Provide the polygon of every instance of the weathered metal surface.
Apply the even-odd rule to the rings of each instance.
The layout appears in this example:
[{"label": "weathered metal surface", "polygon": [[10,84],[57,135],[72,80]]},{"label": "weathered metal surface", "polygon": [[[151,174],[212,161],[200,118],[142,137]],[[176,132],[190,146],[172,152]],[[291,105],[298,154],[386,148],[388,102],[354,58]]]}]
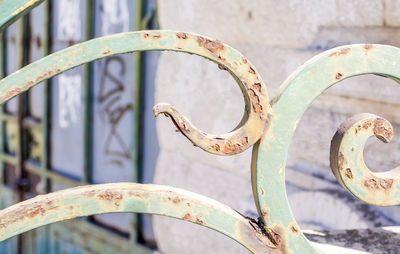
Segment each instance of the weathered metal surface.
[{"label": "weathered metal surface", "polygon": [[67,70],[91,61],[97,60],[108,56],[125,53],[149,50],[169,50],[189,53],[201,56],[219,64],[221,68],[225,69],[235,78],[241,89],[246,103],[244,116],[240,124],[231,132],[220,135],[211,135],[194,127],[185,117],[181,115],[170,105],[166,104],[156,105],[154,111],[156,115],[163,113],[170,116],[180,131],[195,145],[208,152],[221,155],[230,155],[242,152],[257,142],[269,124],[269,107],[266,87],[254,68],[244,56],[234,49],[216,40],[189,33],[166,31],[158,31],[152,30],[119,34],[95,39],[78,44],[45,57],[23,68],[0,81],[0,103],[7,101],[18,94],[47,79]]},{"label": "weathered metal surface", "polygon": [[56,222],[73,218],[97,214],[116,212],[129,212],[154,214],[172,217],[201,225],[225,234],[238,242],[254,253],[268,253],[276,248],[268,237],[263,234],[255,223],[232,209],[216,201],[200,195],[176,188],[166,186],[129,183],[113,183],[78,187],[39,196],[17,204],[0,211],[0,241],[1,241],[34,228]]},{"label": "weathered metal surface", "polygon": [[386,172],[378,173],[371,172],[366,165],[363,158],[364,147],[368,138],[374,136],[386,143],[390,141],[393,135],[393,129],[391,125],[387,120],[371,114],[359,114],[345,121],[339,128],[332,140],[330,160],[332,171],[341,185],[356,197],[367,203],[379,206],[390,206],[400,204],[400,197],[399,182],[400,178],[399,171],[399,167]]},{"label": "weathered metal surface", "polygon": [[[279,246],[284,253],[312,253],[323,252],[322,250],[318,250],[308,241],[299,228],[291,211],[287,198],[285,187],[285,173],[286,159],[291,139],[301,117],[306,110],[316,97],[329,87],[344,79],[363,74],[373,73],[385,76],[396,80],[400,79],[400,70],[397,66],[400,61],[400,50],[396,47],[381,45],[349,45],[327,51],[311,59],[293,73],[284,83],[281,87],[278,94],[271,100],[272,114],[269,129],[265,133],[259,144],[257,143],[253,152],[252,172],[253,190],[258,210],[267,231],[279,241]],[[353,177],[356,170],[352,168]]]},{"label": "weathered metal surface", "polygon": [[4,30],[5,28],[16,20],[23,15],[44,1],[45,0],[3,0],[1,1],[0,2],[0,32]]},{"label": "weathered metal surface", "polygon": [[[313,100],[327,88],[346,78],[363,74],[374,73],[400,81],[400,70],[396,66],[400,58],[400,50],[394,47],[379,45],[353,45],[336,48],[323,53],[304,64],[285,81],[276,97],[269,104],[266,87],[254,67],[237,51],[222,42],[191,33],[167,31],[141,31],[103,37],[81,43],[45,57],[0,80],[0,104],[5,102],[39,83],[74,67],[112,55],[147,50],[170,50],[199,55],[216,63],[234,77],[242,91],[245,102],[245,113],[241,122],[232,132],[220,135],[207,134],[194,126],[172,106],[164,103],[156,105],[153,111],[156,116],[162,113],[170,117],[178,129],[195,145],[210,153],[221,155],[231,155],[239,153],[255,144],[252,163],[252,186],[260,220],[247,218],[230,208],[213,200],[194,193],[166,186],[120,183],[88,186],[69,189],[41,196],[22,202],[0,211],[0,241],[43,225],[82,216],[105,213],[128,212],[157,214],[177,218],[211,228],[228,236],[237,241],[254,253],[319,253],[325,251],[307,240],[292,215],[285,190],[285,172],[286,158],[291,139],[301,117]],[[342,125],[332,141],[331,158],[332,170],[342,185],[354,195],[362,200],[375,205],[399,205],[397,169],[384,173],[373,173],[366,167],[362,156],[364,144],[369,137],[376,136],[386,142],[392,137],[393,131],[389,122],[374,115],[361,115],[350,119]],[[0,25],[1,29],[42,1],[7,1],[3,0],[0,11]]]}]

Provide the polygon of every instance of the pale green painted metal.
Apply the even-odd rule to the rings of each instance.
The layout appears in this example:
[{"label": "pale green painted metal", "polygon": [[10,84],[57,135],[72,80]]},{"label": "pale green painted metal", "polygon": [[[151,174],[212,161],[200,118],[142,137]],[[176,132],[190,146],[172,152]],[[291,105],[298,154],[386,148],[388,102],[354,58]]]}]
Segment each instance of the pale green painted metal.
[{"label": "pale green painted metal", "polygon": [[386,143],[390,141],[393,135],[393,129],[391,125],[387,120],[372,114],[359,114],[345,121],[339,128],[332,141],[331,150],[331,167],[333,172],[340,184],[356,197],[365,202],[371,204],[378,206],[391,206],[400,204],[400,168],[395,168],[387,172],[375,173],[370,171],[366,165],[363,158],[364,147],[367,141],[370,137],[374,136]]},{"label": "pale green painted metal", "polygon": [[[197,54],[216,62],[223,68],[227,69],[234,77],[242,89],[247,107],[243,120],[237,129],[230,133],[219,136],[207,134],[205,139],[193,134],[197,132],[203,136],[203,132],[193,126],[171,106],[164,104],[157,106],[154,112],[170,114],[180,130],[188,132],[187,136],[192,138],[192,143],[208,141],[207,145],[199,144],[204,149],[214,153],[229,154],[238,153],[249,147],[258,140],[268,123],[268,100],[265,87],[254,68],[240,53],[228,46],[221,43],[195,34],[167,31],[141,31],[121,34],[95,39],[79,44],[45,57],[29,65],[6,77],[0,81],[0,99],[2,103],[20,93],[39,83],[76,66],[111,55],[146,50],[173,50]],[[236,213],[247,226],[244,230],[239,227],[238,236],[226,230],[227,234],[257,253],[261,253],[275,247],[255,222]],[[251,242],[262,242],[255,245],[263,244],[263,249],[250,247],[255,244]],[[86,206],[96,207],[97,201],[95,200]],[[27,230],[27,225],[23,225],[20,232]],[[96,213],[108,212],[97,208]],[[222,220],[223,221],[228,217],[222,216]],[[246,237],[250,232],[252,237]],[[218,143],[220,149],[215,148]],[[238,139],[241,144],[236,144]]]},{"label": "pale green painted metal", "polygon": [[146,213],[167,216],[192,222],[213,229],[226,235],[237,241],[254,253],[267,253],[266,245],[274,246],[267,237],[254,230],[254,226],[247,219],[231,208],[209,198],[183,190],[166,186],[146,184],[124,183],[112,183],[78,187],[38,196],[32,199],[22,202],[0,211],[0,241],[4,240],[13,236],[44,225],[68,219],[96,214],[122,212]]},{"label": "pale green painted metal", "polygon": [[268,125],[269,119],[269,109],[268,98],[265,86],[255,69],[246,58],[234,49],[218,41],[194,34],[169,31],[157,31],[153,30],[118,34],[90,40],[70,47],[45,57],[6,77],[0,81],[0,103],[7,101],[20,93],[45,80],[67,70],[91,61],[97,60],[108,56],[125,53],[149,50],[169,50],[189,53],[199,55],[217,63],[234,77],[243,92],[246,105],[245,113],[241,122],[232,132],[220,135],[212,135],[200,130],[194,126],[172,106],[168,104],[156,105],[154,109],[155,115],[162,113],[167,114],[172,118],[179,130],[197,146],[211,153],[223,155],[229,155],[239,153],[253,145],[260,137]]},{"label": "pale green painted metal", "polygon": [[281,247],[285,253],[318,253],[317,249],[308,241],[300,230],[291,211],[287,198],[285,187],[285,169],[288,150],[293,134],[302,115],[313,101],[326,89],[344,79],[363,74],[373,73],[385,76],[396,80],[400,79],[400,49],[391,46],[379,45],[349,45],[327,51],[311,59],[298,69],[285,81],[277,95],[271,100],[272,114],[270,127],[254,150],[253,157],[252,177],[254,194],[258,210],[267,230],[278,237],[280,242],[284,243]]},{"label": "pale green painted metal", "polygon": [[0,3],[0,32],[4,30],[7,26],[11,24],[19,18],[44,1],[45,0],[1,0]]},{"label": "pale green painted metal", "polygon": [[[166,50],[179,51],[199,55],[217,63],[232,74],[242,90],[246,105],[243,120],[234,131],[221,135],[212,135],[199,130],[169,104],[158,104],[154,110],[155,114],[164,113],[171,117],[177,128],[193,143],[208,152],[220,155],[231,155],[242,152],[254,144],[252,167],[252,183],[255,200],[260,217],[259,222],[241,215],[232,209],[211,199],[196,194],[166,186],[125,183],[86,186],[40,196],[20,203],[0,211],[0,235],[2,240],[34,228],[54,222],[82,216],[113,212],[129,212],[159,214],[189,221],[211,228],[228,236],[240,243],[254,253],[324,253],[305,238],[292,215],[285,189],[285,175],[286,157],[292,136],[302,115],[316,97],[329,87],[346,78],[369,73],[379,74],[396,80],[400,80],[400,49],[382,45],[351,45],[329,50],[313,58],[298,69],[283,84],[277,96],[269,103],[266,88],[254,67],[236,50],[220,42],[196,34],[168,31],[141,31],[114,35],[95,39],[68,48],[43,58],[2,79],[0,83],[0,104],[5,102],[42,81],[82,64],[116,54],[150,50]],[[369,171],[360,157],[366,139],[374,135],[389,141],[391,126],[385,121],[371,115],[354,118],[342,126],[333,141],[331,157],[332,169],[341,184],[358,198],[377,205],[398,205],[398,197],[396,171],[382,175],[374,174],[365,176]],[[0,18],[12,15],[0,13]],[[34,5],[37,1],[24,1]]]}]

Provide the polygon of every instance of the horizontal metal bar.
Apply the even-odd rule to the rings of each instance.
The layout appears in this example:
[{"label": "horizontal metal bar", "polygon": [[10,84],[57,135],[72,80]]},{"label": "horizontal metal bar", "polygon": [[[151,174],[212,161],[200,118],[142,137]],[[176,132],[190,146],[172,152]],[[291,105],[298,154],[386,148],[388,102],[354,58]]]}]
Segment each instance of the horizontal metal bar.
[{"label": "horizontal metal bar", "polygon": [[59,191],[44,195],[40,195],[34,198],[24,201],[0,211],[0,242],[13,236],[44,225],[73,218],[106,213],[125,212],[146,213],[167,216],[187,221],[213,229],[237,241],[252,252],[258,254],[269,253],[277,247],[261,232],[256,223],[243,216],[231,208],[204,196],[180,189],[167,186],[147,184],[125,183],[115,183],[111,184],[104,184],[84,186]]}]

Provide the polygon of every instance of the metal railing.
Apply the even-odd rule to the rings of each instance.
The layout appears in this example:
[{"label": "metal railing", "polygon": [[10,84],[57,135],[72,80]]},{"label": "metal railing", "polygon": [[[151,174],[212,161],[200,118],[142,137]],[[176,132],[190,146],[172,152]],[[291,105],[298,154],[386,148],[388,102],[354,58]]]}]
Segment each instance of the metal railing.
[{"label": "metal railing", "polygon": [[[329,50],[311,59],[298,69],[284,82],[276,96],[269,100],[267,88],[253,65],[237,50],[217,40],[192,33],[154,30],[123,33],[89,40],[59,51],[21,68],[0,81],[0,104],[5,102],[39,83],[70,69],[95,60],[119,54],[155,50],[168,50],[198,55],[214,62],[232,75],[240,87],[245,100],[245,112],[241,122],[232,132],[220,135],[209,134],[197,128],[170,104],[158,104],[153,108],[155,116],[163,113],[170,118],[179,131],[195,145],[207,152],[219,155],[235,155],[253,146],[251,173],[254,200],[257,207],[259,218],[248,218],[227,206],[204,196],[168,186],[132,183],[117,183],[81,186],[35,197],[11,206],[0,212],[0,241],[44,225],[77,217],[106,213],[126,212],[155,214],[180,219],[207,227],[226,235],[241,244],[253,253],[325,253],[324,249],[307,239],[297,224],[289,205],[285,188],[285,166],[289,145],[300,118],[316,97],[329,87],[347,78],[370,73],[387,77],[396,81],[400,80],[400,70],[397,66],[400,60],[400,49],[383,45],[349,45]],[[362,114],[351,118],[340,126],[332,141],[330,162],[332,171],[342,186],[357,198],[374,205],[386,206],[399,204],[399,177],[396,169],[383,173],[372,173],[366,166],[363,159],[363,149],[367,139],[373,135],[385,142],[389,142],[393,134],[392,126],[383,118],[370,114]],[[21,13],[38,4],[38,1],[19,1],[25,3],[17,12],[1,13],[3,27]]]}]

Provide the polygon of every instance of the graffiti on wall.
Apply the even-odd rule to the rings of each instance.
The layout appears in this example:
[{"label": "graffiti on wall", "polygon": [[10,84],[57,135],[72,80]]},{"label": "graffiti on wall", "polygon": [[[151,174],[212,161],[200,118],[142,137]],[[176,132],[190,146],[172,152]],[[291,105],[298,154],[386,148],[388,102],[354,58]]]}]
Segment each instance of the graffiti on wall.
[{"label": "graffiti on wall", "polygon": [[[127,68],[127,58],[122,56],[113,56],[103,60],[100,67],[101,73],[99,88],[97,96],[97,102],[99,106],[101,121],[105,124],[103,142],[102,153],[106,162],[122,168],[130,161],[130,135],[124,131],[123,125],[127,124],[126,119],[130,119],[132,108],[130,90],[128,89],[129,83],[126,83],[126,77],[130,74]],[[101,3],[101,34],[102,36],[119,32],[129,31],[129,20],[128,4],[126,0],[108,0]]]},{"label": "graffiti on wall", "polygon": [[[122,166],[123,162],[122,160],[130,158],[129,140],[124,139],[123,135],[118,128],[121,123],[121,119],[129,113],[132,109],[131,103],[122,101],[123,94],[127,91],[121,79],[125,74],[126,70],[125,63],[121,57],[115,56],[117,57],[110,57],[104,60],[104,66],[100,83],[100,93],[98,99],[101,109],[101,116],[103,120],[109,127],[105,134],[106,138],[104,150],[105,155],[111,157],[111,162],[118,165]],[[119,71],[110,72],[110,66],[118,67]]]}]

